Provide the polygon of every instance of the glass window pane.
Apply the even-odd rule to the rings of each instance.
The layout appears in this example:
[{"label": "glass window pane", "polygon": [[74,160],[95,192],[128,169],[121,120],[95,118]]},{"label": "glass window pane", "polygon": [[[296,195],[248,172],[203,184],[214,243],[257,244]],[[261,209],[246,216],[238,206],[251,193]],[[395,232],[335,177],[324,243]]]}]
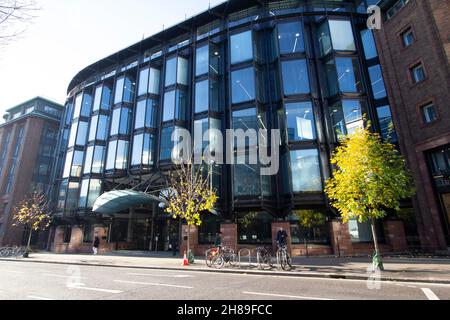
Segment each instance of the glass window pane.
[{"label": "glass window pane", "polygon": [[149,128],[156,127],[157,123],[158,100],[153,99],[149,99],[147,102],[146,112],[145,119],[145,126]]},{"label": "glass window pane", "polygon": [[119,108],[113,110],[113,114],[111,126],[111,131],[110,135],[113,136],[118,134],[119,132],[120,121],[121,109]]},{"label": "glass window pane", "polygon": [[358,129],[364,128],[361,104],[359,100],[342,100],[344,101],[335,104],[331,109],[331,116],[334,129],[337,138],[340,139],[344,138],[346,135],[354,133]]},{"label": "glass window pane", "polygon": [[83,146],[87,143],[86,142],[88,131],[88,122],[84,122],[80,121],[78,124],[78,132],[76,141],[76,145],[79,146]]},{"label": "glass window pane", "polygon": [[205,132],[209,129],[209,123],[208,118],[204,118],[206,119],[196,120],[194,123],[194,155],[198,157],[202,157],[204,154],[205,149],[208,145],[208,141],[203,140]]},{"label": "glass window pane", "polygon": [[170,128],[166,128],[162,129],[161,140],[160,161],[166,161],[171,160],[171,156],[173,147],[174,145],[172,141],[172,136],[174,129],[173,127],[168,127]]},{"label": "glass window pane", "polygon": [[305,51],[303,31],[302,24],[301,22],[291,22],[287,23],[282,23],[278,25],[278,34],[280,53],[283,54],[289,54],[301,52]]},{"label": "glass window pane", "polygon": [[110,142],[109,142],[107,159],[106,166],[106,170],[110,170],[114,169],[115,165],[115,161],[117,146],[117,141],[112,141]]},{"label": "glass window pane", "polygon": [[92,208],[94,205],[96,200],[100,197],[101,189],[101,180],[96,179],[92,179],[90,182],[89,191],[88,195],[87,208]]},{"label": "glass window pane", "polygon": [[99,110],[100,108],[101,101],[102,95],[102,85],[96,87],[94,100],[93,109],[94,112]]},{"label": "glass window pane", "polygon": [[195,113],[199,113],[203,112],[208,111],[209,103],[209,82],[210,81],[206,80],[201,82],[197,82],[195,88]]},{"label": "glass window pane", "polygon": [[122,108],[121,112],[120,125],[119,133],[122,135],[128,135],[130,134],[131,124],[131,109],[126,108]]},{"label": "glass window pane", "polygon": [[101,174],[103,171],[103,167],[105,151],[105,147],[101,146],[96,146],[95,149],[92,164],[92,173],[99,174]]},{"label": "glass window pane", "polygon": [[181,121],[186,120],[187,116],[187,92],[184,90],[177,90],[176,93],[176,101],[175,110],[176,120],[180,120]]},{"label": "glass window pane", "polygon": [[123,101],[129,103],[133,103],[135,94],[136,87],[135,78],[130,75],[128,75],[125,77]]},{"label": "glass window pane", "polygon": [[383,77],[381,68],[380,64],[369,68],[369,73],[374,99],[380,99],[384,98],[388,95],[387,94]]},{"label": "glass window pane", "polygon": [[302,102],[300,103],[289,103],[285,105],[286,113],[287,132],[289,141],[299,141],[316,140],[316,133],[315,120],[312,106],[312,102]]},{"label": "glass window pane", "polygon": [[70,175],[71,168],[73,157],[74,152],[72,151],[71,151],[66,154],[65,166],[64,167],[63,178],[68,178]]},{"label": "glass window pane", "polygon": [[306,94],[310,92],[310,88],[308,70],[306,63],[306,60],[293,60],[291,61],[283,61],[282,64],[283,82],[285,95]]},{"label": "glass window pane", "polygon": [[175,57],[173,57],[166,61],[165,78],[165,84],[166,88],[168,86],[174,85],[176,81],[177,65],[177,58]]},{"label": "glass window pane", "polygon": [[128,160],[128,152],[129,142],[127,141],[119,140],[117,146],[117,150],[116,163],[115,168],[119,170],[124,170],[127,168]]},{"label": "glass window pane", "polygon": [[231,43],[230,47],[231,57],[231,64],[234,64],[242,62],[253,59],[253,48],[252,31],[250,30],[245,32],[231,36]]},{"label": "glass window pane", "polygon": [[102,110],[110,110],[111,96],[112,91],[110,87],[104,84],[102,92],[101,106],[100,106]]},{"label": "glass window pane", "polygon": [[132,161],[131,165],[134,166],[140,166],[142,162],[142,157],[143,143],[144,135],[142,134],[135,136],[133,142]]},{"label": "glass window pane", "polygon": [[389,105],[377,108],[377,113],[381,132],[380,132],[383,139],[389,139],[392,141],[396,141],[397,139],[390,107]]},{"label": "glass window pane", "polygon": [[152,166],[154,163],[154,136],[150,134],[145,134],[144,137],[144,142],[142,156],[142,164],[145,166]]},{"label": "glass window pane", "polygon": [[149,70],[149,69],[150,68],[145,68],[141,70],[139,76],[139,81],[138,94],[139,96],[142,95],[146,94],[148,91]]},{"label": "glass window pane", "polygon": [[70,176],[73,177],[81,177],[82,169],[84,158],[84,152],[80,151],[75,151],[73,155],[73,159]]},{"label": "glass window pane", "polygon": [[81,208],[85,208],[87,203],[87,199],[89,190],[89,184],[90,180],[88,179],[84,179],[82,182],[81,188],[80,190],[80,194],[78,207]]},{"label": "glass window pane", "polygon": [[209,69],[209,45],[207,45],[196,49],[196,76],[202,75],[208,73]]},{"label": "glass window pane", "polygon": [[69,148],[73,147],[75,145],[75,141],[77,136],[78,126],[78,122],[74,123],[73,123],[71,127],[70,136],[69,140],[68,147]]},{"label": "glass window pane", "polygon": [[92,117],[90,126],[89,137],[88,141],[94,141],[96,138],[97,129],[98,121],[99,116],[97,115],[93,117]]},{"label": "glass window pane", "polygon": [[359,69],[359,65],[356,58],[336,58],[336,68],[339,85],[341,92],[355,93],[359,93],[363,92],[363,88],[360,74]]},{"label": "glass window pane", "polygon": [[147,100],[140,100],[137,104],[135,115],[135,129],[139,129],[144,127],[145,117],[147,105]]},{"label": "glass window pane", "polygon": [[232,102],[233,104],[245,102],[255,100],[255,76],[253,68],[248,68],[246,69],[240,70],[232,72],[231,78],[232,84]]},{"label": "glass window pane", "polygon": [[77,119],[80,115],[82,105],[82,101],[83,97],[81,93],[77,95],[75,99],[75,107],[73,117],[73,119]]},{"label": "glass window pane", "polygon": [[[247,165],[235,164],[234,167],[234,192],[235,196],[257,196],[261,195],[261,185],[260,180],[261,178],[258,165]],[[236,163],[244,160],[245,154],[238,156],[235,158]]]},{"label": "glass window pane", "polygon": [[352,26],[350,21],[340,20],[329,20],[329,24],[331,35],[334,50],[349,51],[355,51],[356,49],[354,39]]},{"label": "glass window pane", "polygon": [[322,192],[322,183],[320,166],[319,161],[319,155],[318,150],[314,149],[309,150],[301,150],[291,151],[291,160],[292,180],[293,192]]},{"label": "glass window pane", "polygon": [[361,36],[363,44],[365,55],[366,60],[369,60],[377,57],[378,55],[373,35],[372,30],[367,29],[362,31],[361,32]]},{"label": "glass window pane", "polygon": [[160,93],[160,70],[152,68],[150,68],[149,84],[148,91],[149,93],[157,95]]},{"label": "glass window pane", "polygon": [[83,173],[86,174],[92,173],[91,172],[92,168],[92,164],[94,151],[94,146],[89,146],[86,153],[86,158],[85,160]]},{"label": "glass window pane", "polygon": [[68,188],[66,204],[66,210],[75,210],[78,208],[79,192],[80,184],[76,182],[70,182]]},{"label": "glass window pane", "polygon": [[98,124],[97,135],[96,139],[98,140],[102,140],[103,141],[107,139],[107,137],[109,117],[105,115],[100,115],[99,118]]},{"label": "glass window pane", "polygon": [[177,82],[179,84],[186,85],[188,85],[188,60],[184,58],[179,57],[178,60]]},{"label": "glass window pane", "polygon": [[174,120],[175,116],[175,91],[170,91],[165,93],[164,98],[164,103],[163,118],[163,122],[170,121]]},{"label": "glass window pane", "polygon": [[122,102],[123,95],[124,85],[125,80],[123,76],[119,78],[118,78],[116,82],[114,104],[117,104]]},{"label": "glass window pane", "polygon": [[320,46],[321,51],[321,55],[324,56],[330,53],[332,49],[330,33],[328,24],[329,23],[326,22],[322,23],[318,29],[318,39]]}]

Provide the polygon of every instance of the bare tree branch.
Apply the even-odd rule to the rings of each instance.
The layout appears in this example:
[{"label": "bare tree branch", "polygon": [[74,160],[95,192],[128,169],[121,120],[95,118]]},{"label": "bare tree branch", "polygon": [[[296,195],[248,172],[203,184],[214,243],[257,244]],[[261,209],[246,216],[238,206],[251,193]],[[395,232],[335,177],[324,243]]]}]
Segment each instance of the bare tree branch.
[{"label": "bare tree branch", "polygon": [[29,24],[36,17],[37,13],[40,9],[35,0],[0,0],[0,46],[7,44],[21,35],[25,32]]}]

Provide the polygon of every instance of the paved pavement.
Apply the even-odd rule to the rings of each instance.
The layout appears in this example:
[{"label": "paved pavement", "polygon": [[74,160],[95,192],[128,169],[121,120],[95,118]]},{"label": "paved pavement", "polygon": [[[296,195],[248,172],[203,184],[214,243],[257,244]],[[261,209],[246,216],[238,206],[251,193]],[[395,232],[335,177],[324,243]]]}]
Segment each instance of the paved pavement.
[{"label": "paved pavement", "polygon": [[126,267],[84,266],[47,263],[36,263],[2,260],[0,264],[0,300],[218,300],[222,301],[245,300],[410,300],[450,300],[450,284],[393,282],[376,282],[364,280],[349,280],[322,278],[289,277],[258,274],[240,274],[197,271],[193,270],[141,269]]},{"label": "paved pavement", "polygon": [[[177,271],[183,271],[220,272],[225,273],[262,275],[271,276],[291,276],[309,278],[331,278],[365,280],[373,276],[371,272],[371,262],[369,258],[338,259],[334,258],[294,258],[294,270],[286,272],[276,268],[269,270],[259,270],[256,266],[256,262],[253,258],[251,266],[247,257],[242,257],[243,262],[240,268],[232,268],[228,266],[221,270],[217,270],[206,267],[204,260],[200,257],[196,259],[196,263],[187,267],[182,266],[182,259],[172,257],[166,254],[152,254],[137,252],[123,252],[109,255],[60,255],[45,253],[33,253],[30,259],[12,260],[21,263],[47,263],[119,267],[142,269],[163,269]],[[384,258],[385,271],[378,274],[380,280],[387,281],[419,282],[430,283],[443,283],[450,284],[450,259],[420,259],[398,258]]]}]

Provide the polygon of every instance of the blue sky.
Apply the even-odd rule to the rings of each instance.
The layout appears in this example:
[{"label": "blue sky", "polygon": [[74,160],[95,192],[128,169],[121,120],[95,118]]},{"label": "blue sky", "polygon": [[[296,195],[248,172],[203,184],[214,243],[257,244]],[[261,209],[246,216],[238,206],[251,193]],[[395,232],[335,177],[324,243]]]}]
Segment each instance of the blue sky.
[{"label": "blue sky", "polygon": [[130,45],[162,30],[163,26],[169,27],[207,9],[209,5],[214,6],[225,0],[67,0],[38,0],[41,10],[37,17],[22,36],[11,44],[0,50],[0,119],[5,110],[38,95],[43,96],[61,103],[65,101],[67,87],[72,78],[82,69],[92,63]]}]

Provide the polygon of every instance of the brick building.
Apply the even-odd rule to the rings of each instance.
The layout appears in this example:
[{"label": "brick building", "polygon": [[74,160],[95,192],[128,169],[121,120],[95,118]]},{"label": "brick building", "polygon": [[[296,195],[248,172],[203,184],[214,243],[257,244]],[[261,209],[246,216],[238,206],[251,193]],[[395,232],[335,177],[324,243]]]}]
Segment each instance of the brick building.
[{"label": "brick building", "polygon": [[402,152],[407,158],[414,175],[417,191],[417,195],[413,200],[421,247],[424,251],[434,252],[438,250],[446,250],[450,243],[450,71],[450,0],[384,0],[379,3],[384,16],[382,29],[375,32],[379,54],[400,145]]},{"label": "brick building", "polygon": [[[58,136],[59,125],[63,110],[63,106],[42,98],[37,97],[8,110],[4,117],[5,123],[0,124],[0,246],[15,245],[23,245],[23,240],[27,238],[28,232],[22,228],[12,227],[12,212],[15,205],[22,201],[25,195],[30,194],[34,191],[47,192],[49,188]],[[45,236],[36,234],[33,238],[33,244],[46,242]]]}]

